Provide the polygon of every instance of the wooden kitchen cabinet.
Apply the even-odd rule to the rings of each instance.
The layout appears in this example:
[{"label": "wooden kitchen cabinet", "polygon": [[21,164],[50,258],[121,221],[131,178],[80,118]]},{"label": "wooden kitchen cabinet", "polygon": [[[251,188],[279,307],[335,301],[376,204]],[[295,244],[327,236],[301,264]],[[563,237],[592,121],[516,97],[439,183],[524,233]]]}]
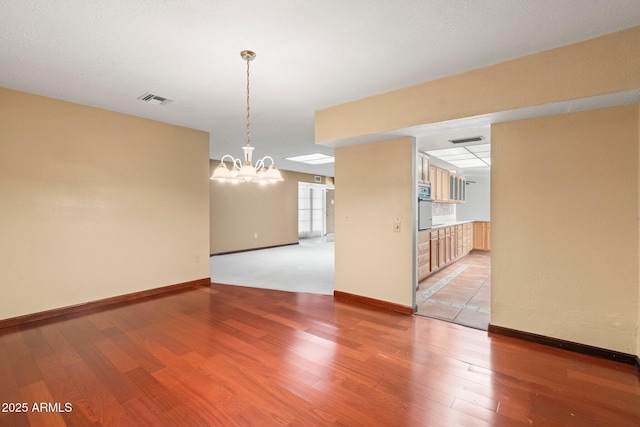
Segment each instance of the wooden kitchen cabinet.
[{"label": "wooden kitchen cabinet", "polygon": [[429,168],[429,173],[428,177],[431,184],[432,198],[434,201],[437,197],[436,198],[437,189],[437,173],[436,169],[438,169],[434,166],[430,165]]},{"label": "wooden kitchen cabinet", "polygon": [[432,230],[430,240],[430,271],[437,270],[439,268],[438,255],[439,251],[438,250],[438,232]]},{"label": "wooden kitchen cabinet", "polygon": [[433,200],[437,202],[444,202],[448,201],[448,175],[447,177],[448,172],[440,168],[436,168],[437,198]]},{"label": "wooden kitchen cabinet", "polygon": [[455,227],[451,227],[450,242],[450,253],[449,262],[450,262],[454,261],[457,257],[457,236],[456,229]]},{"label": "wooden kitchen cabinet", "polygon": [[451,200],[450,195],[450,178],[451,174],[450,172],[446,170],[442,170],[442,181],[443,185],[442,190],[442,200],[446,202],[450,201]]},{"label": "wooden kitchen cabinet", "polygon": [[435,271],[439,269],[447,264],[446,257],[447,252],[445,230],[441,228],[442,229],[436,230],[432,230],[431,235],[430,256],[431,254],[431,272]]},{"label": "wooden kitchen cabinet", "polygon": [[432,194],[432,199],[434,202],[449,203],[463,203],[466,199],[466,187],[465,189],[466,178],[452,173],[449,171],[430,164],[428,178],[431,184]]},{"label": "wooden kitchen cabinet", "polygon": [[491,238],[490,236],[491,226],[490,222],[474,222],[473,225],[473,250],[487,251],[487,252],[491,250]]},{"label": "wooden kitchen cabinet", "polygon": [[444,263],[442,264],[447,264],[451,262],[451,240],[450,227],[446,227],[442,229],[438,232],[444,236],[443,241],[444,250],[443,251],[443,255]]},{"label": "wooden kitchen cabinet", "polygon": [[446,240],[444,235],[439,235],[438,240],[438,262],[437,267],[440,268],[446,265],[446,246],[445,244]]},{"label": "wooden kitchen cabinet", "polygon": [[491,225],[488,221],[485,225],[484,232],[484,247],[486,251],[490,251],[491,249]]},{"label": "wooden kitchen cabinet", "polygon": [[431,270],[431,232],[427,230],[425,231],[420,231],[418,234],[418,281],[422,280],[428,276]]},{"label": "wooden kitchen cabinet", "polygon": [[429,171],[430,169],[429,178],[431,183],[432,191],[432,200],[435,202],[449,202],[449,178],[450,172],[443,169],[435,166],[430,166]]},{"label": "wooden kitchen cabinet", "polygon": [[430,163],[430,159],[428,155],[422,152],[418,152],[417,157],[417,163],[416,167],[417,173],[417,178],[418,184],[425,185],[430,184],[431,180]]},{"label": "wooden kitchen cabinet", "polygon": [[466,223],[450,226],[440,227],[429,231],[419,232],[418,268],[419,272],[419,280],[425,279],[425,270],[420,268],[426,266],[426,250],[427,234],[429,237],[429,267],[430,271],[427,275],[448,265],[470,252],[473,248],[473,223]]},{"label": "wooden kitchen cabinet", "polygon": [[463,227],[463,254],[466,253],[470,252],[473,248],[473,223],[466,223],[462,225]]},{"label": "wooden kitchen cabinet", "polygon": [[459,176],[451,173],[449,175],[449,186],[450,184],[449,193],[449,200],[452,201],[456,201],[456,202],[461,200],[460,187],[461,180]]},{"label": "wooden kitchen cabinet", "polygon": [[466,200],[466,178],[461,176],[456,176],[455,182],[456,190],[454,194],[455,194],[455,198],[452,200],[458,203],[464,203]]}]

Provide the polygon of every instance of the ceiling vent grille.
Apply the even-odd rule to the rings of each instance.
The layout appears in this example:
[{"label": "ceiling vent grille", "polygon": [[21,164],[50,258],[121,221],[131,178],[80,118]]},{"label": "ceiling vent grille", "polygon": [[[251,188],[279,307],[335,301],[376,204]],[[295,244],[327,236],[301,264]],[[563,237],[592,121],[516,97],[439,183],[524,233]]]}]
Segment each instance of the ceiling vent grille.
[{"label": "ceiling vent grille", "polygon": [[143,95],[137,98],[138,99],[151,104],[156,105],[163,105],[172,102],[172,100],[152,94],[147,92]]},{"label": "ceiling vent grille", "polygon": [[478,142],[483,140],[484,138],[481,136],[476,136],[478,137],[473,137],[458,139],[450,140],[448,141],[454,144],[458,144],[474,142]]}]

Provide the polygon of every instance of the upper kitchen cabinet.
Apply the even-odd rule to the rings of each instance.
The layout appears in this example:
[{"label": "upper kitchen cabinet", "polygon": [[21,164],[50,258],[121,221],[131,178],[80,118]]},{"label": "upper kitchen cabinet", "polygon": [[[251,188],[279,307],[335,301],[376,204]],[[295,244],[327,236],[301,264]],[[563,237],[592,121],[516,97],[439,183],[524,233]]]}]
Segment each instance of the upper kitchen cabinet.
[{"label": "upper kitchen cabinet", "polygon": [[458,196],[458,179],[456,175],[454,174],[450,174],[449,177],[449,200],[457,200]]},{"label": "upper kitchen cabinet", "polygon": [[418,152],[417,159],[417,163],[416,167],[418,184],[426,185],[430,184],[430,161],[429,156],[422,152]]},{"label": "upper kitchen cabinet", "polygon": [[466,191],[465,187],[466,183],[466,178],[450,172],[450,171],[431,165],[429,169],[429,179],[431,183],[432,191],[432,198],[434,202],[451,203],[464,203],[466,199]]},{"label": "upper kitchen cabinet", "polygon": [[466,178],[461,176],[457,176],[457,183],[456,181],[457,189],[457,196],[456,201],[462,203],[466,202]]}]

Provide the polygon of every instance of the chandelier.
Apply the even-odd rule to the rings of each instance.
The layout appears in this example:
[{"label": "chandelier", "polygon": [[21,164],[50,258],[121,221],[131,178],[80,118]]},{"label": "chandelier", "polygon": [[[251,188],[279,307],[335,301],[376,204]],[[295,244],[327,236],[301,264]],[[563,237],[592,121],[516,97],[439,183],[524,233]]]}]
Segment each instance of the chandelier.
[{"label": "chandelier", "polygon": [[[247,50],[243,50],[240,54],[247,64],[246,71],[247,80],[246,89],[246,145],[242,148],[244,152],[244,162],[227,154],[222,157],[220,163],[213,172],[211,179],[222,182],[258,182],[262,184],[284,181],[279,171],[276,167],[273,158],[266,156],[260,159],[255,164],[252,164],[252,152],[255,148],[250,145],[250,63],[256,56],[254,52]],[[231,164],[231,170],[227,166],[224,159],[228,159]],[[270,164],[268,168],[265,166],[268,160]]]}]

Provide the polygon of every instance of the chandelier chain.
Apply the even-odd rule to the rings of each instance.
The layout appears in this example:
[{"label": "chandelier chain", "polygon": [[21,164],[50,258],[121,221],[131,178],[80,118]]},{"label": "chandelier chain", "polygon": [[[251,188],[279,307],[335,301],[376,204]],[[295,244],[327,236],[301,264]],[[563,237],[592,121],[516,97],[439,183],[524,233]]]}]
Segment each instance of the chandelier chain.
[{"label": "chandelier chain", "polygon": [[246,100],[247,105],[246,120],[246,127],[247,145],[251,144],[250,143],[250,59],[247,59],[247,72],[246,70],[247,77]]}]

